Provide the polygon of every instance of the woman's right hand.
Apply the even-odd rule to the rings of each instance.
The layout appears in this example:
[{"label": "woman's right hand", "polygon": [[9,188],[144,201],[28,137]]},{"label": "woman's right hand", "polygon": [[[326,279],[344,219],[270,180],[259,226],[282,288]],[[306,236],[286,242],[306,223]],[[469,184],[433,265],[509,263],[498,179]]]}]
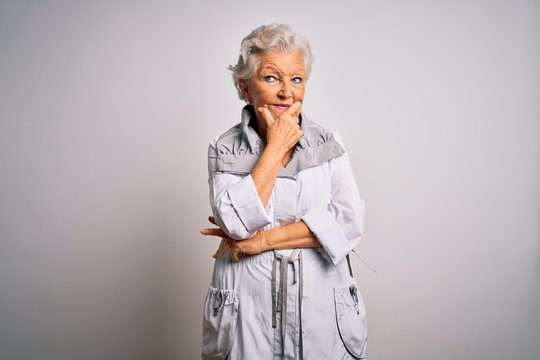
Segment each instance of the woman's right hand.
[{"label": "woman's right hand", "polygon": [[289,151],[300,140],[303,135],[299,122],[299,114],[302,104],[301,102],[297,101],[275,119],[272,116],[268,108],[262,107],[258,109],[260,114],[266,123],[266,133],[267,147],[271,147],[277,150],[283,155]]}]

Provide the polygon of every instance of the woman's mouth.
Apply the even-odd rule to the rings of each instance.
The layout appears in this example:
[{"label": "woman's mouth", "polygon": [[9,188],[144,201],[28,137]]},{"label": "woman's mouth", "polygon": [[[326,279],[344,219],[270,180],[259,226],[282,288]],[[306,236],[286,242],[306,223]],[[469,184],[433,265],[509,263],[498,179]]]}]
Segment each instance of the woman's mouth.
[{"label": "woman's mouth", "polygon": [[287,104],[274,104],[273,106],[281,110],[285,110],[289,108],[291,106]]}]

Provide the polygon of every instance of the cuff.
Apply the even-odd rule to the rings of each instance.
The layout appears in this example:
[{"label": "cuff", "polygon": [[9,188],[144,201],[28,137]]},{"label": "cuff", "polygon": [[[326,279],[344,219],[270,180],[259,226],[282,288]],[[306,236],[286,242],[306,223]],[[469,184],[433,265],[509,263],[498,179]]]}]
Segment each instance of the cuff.
[{"label": "cuff", "polygon": [[350,244],[337,223],[334,220],[330,213],[325,208],[321,207],[316,209],[311,209],[301,218],[315,235],[321,244],[327,256],[322,256],[328,260],[328,259],[335,265],[342,261],[352,249]]},{"label": "cuff", "polygon": [[240,220],[243,224],[248,232],[253,232],[271,223],[271,220],[263,207],[257,192],[251,175],[248,175],[234,185],[227,191],[232,204]]}]

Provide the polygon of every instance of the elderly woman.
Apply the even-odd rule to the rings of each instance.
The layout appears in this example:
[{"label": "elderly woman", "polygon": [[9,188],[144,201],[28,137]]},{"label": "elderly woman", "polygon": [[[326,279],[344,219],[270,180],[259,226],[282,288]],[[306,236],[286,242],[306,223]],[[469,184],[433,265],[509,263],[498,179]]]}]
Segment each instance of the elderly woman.
[{"label": "elderly woman", "polygon": [[349,255],[362,238],[364,205],[359,195],[347,154],[337,134],[314,123],[301,110],[312,61],[311,49],[306,39],[295,33],[286,25],[260,26],[243,39],[238,63],[230,68],[239,97],[247,102],[241,113],[241,122],[210,143],[208,156],[210,199],[213,215],[208,219],[218,227],[201,230],[202,234],[222,237],[222,241],[215,255],[214,272],[204,306],[202,358],[208,359],[365,359],[367,331],[364,306],[353,276]]}]

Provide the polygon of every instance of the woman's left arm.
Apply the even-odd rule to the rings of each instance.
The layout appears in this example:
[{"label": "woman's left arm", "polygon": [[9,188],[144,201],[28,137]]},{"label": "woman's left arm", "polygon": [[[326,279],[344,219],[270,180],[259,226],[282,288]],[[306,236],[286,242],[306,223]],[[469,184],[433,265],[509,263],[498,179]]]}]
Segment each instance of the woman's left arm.
[{"label": "woman's left arm", "polygon": [[360,242],[363,236],[364,228],[364,217],[365,203],[360,197],[348,155],[346,153],[338,157],[330,160],[331,186],[332,191],[330,201],[322,206],[313,206],[302,216],[303,220],[321,243],[321,255],[330,262],[335,265],[342,261]]},{"label": "woman's left arm", "polygon": [[[218,258],[227,250],[231,248],[231,256],[234,261],[238,261],[241,255],[253,255],[258,254],[264,251],[297,248],[316,248],[321,246],[321,244],[313,233],[305,223],[301,219],[300,221],[267,230],[260,230],[252,237],[248,239],[239,241],[229,238],[220,228],[208,228],[200,230],[203,235],[218,236],[224,238],[224,240],[214,255],[214,258]],[[215,224],[215,220],[210,216],[209,221]]]},{"label": "woman's left arm", "polygon": [[261,241],[268,246],[267,250],[276,249],[287,249],[301,247],[316,247],[329,262],[336,265],[344,259],[348,253],[358,245],[363,235],[364,221],[363,222],[365,204],[360,196],[348,154],[345,153],[329,161],[330,170],[331,190],[329,202],[320,206],[315,205],[309,208],[298,222],[269,230],[267,233],[263,232],[261,236],[268,236]]}]

